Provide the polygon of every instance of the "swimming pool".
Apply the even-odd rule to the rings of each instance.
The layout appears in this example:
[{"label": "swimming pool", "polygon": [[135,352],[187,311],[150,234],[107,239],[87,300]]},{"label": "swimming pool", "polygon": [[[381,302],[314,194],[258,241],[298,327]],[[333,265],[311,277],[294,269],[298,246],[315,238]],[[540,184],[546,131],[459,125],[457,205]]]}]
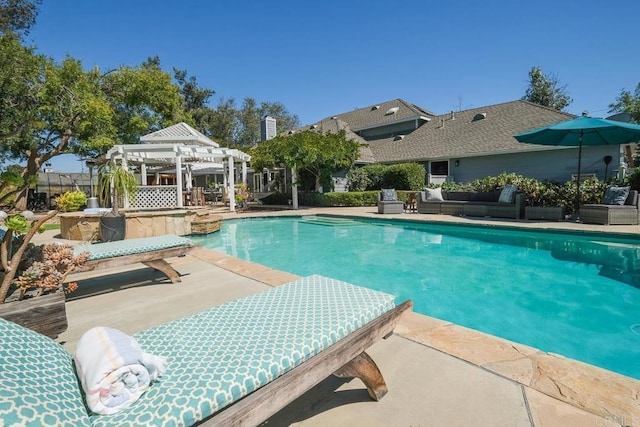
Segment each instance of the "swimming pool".
[{"label": "swimming pool", "polygon": [[224,221],[220,232],[207,236],[194,236],[194,241],[214,250],[302,276],[316,273],[394,294],[398,301],[413,299],[415,311],[524,344],[596,365],[640,380],[640,286],[640,239],[608,238],[598,235],[537,232],[502,228],[394,221],[324,217],[278,217]]}]

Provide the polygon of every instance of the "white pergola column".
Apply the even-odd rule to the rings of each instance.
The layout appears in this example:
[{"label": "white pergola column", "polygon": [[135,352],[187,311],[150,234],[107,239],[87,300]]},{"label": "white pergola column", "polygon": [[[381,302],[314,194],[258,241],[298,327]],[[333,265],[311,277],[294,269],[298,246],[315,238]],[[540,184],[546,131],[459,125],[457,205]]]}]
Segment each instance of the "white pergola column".
[{"label": "white pergola column", "polygon": [[145,163],[141,163],[141,185],[143,186],[147,186],[147,170],[146,165]]},{"label": "white pergola column", "polygon": [[186,164],[185,167],[185,178],[186,182],[185,183],[185,187],[188,191],[192,189],[192,173],[191,169],[190,164]]},{"label": "white pergola column", "polygon": [[247,163],[246,161],[242,161],[241,168],[242,183],[246,185],[247,185]]},{"label": "white pergola column", "polygon": [[[127,153],[125,152],[121,161],[121,167],[124,169],[128,169]],[[123,207],[128,209],[129,205],[129,201],[128,194],[125,193],[123,196]],[[114,193],[114,197],[116,196]]]},{"label": "white pergola column", "polygon": [[298,210],[298,200],[297,179],[297,174],[295,168],[295,164],[294,166],[291,170],[291,174],[292,194],[292,206],[294,210]]},{"label": "white pergola column", "polygon": [[175,161],[176,178],[177,192],[177,206],[182,208],[183,204],[183,196],[182,189],[183,185],[182,172],[182,162],[181,155],[177,155]]},{"label": "white pergola column", "polygon": [[235,193],[234,180],[235,178],[234,161],[232,156],[228,156],[228,168],[229,172],[228,176],[229,200],[230,211],[235,213]]}]

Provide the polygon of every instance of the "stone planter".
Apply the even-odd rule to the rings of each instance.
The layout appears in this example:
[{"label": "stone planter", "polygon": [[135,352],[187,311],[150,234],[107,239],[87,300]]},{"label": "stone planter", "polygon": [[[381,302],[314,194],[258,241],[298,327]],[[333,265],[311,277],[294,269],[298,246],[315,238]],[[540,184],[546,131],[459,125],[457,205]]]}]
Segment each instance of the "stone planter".
[{"label": "stone planter", "polygon": [[563,207],[547,206],[526,206],[525,209],[525,219],[530,220],[541,220],[560,221],[564,219],[565,213]]},{"label": "stone planter", "polygon": [[54,293],[44,295],[19,301],[7,302],[0,305],[0,317],[18,324],[52,338],[56,338],[60,334],[68,328],[65,305],[65,296],[63,291],[59,291]]}]

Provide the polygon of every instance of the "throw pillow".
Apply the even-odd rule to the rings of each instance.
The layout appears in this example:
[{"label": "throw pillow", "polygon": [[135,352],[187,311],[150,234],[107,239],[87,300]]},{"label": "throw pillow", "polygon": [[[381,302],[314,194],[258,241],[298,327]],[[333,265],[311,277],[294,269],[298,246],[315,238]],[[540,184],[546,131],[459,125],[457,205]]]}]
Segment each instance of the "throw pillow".
[{"label": "throw pillow", "polygon": [[426,188],[425,187],[426,196],[426,200],[429,201],[444,201],[441,187],[437,187],[439,188],[432,188],[434,189]]},{"label": "throw pillow", "polygon": [[610,205],[624,205],[625,202],[629,194],[630,187],[611,187],[606,190],[601,204]]},{"label": "throw pillow", "polygon": [[501,192],[499,197],[498,202],[503,203],[513,204],[515,201],[515,196],[517,191],[517,187],[513,185],[505,185]]},{"label": "throw pillow", "polygon": [[396,201],[397,199],[396,193],[395,189],[382,189],[382,201]]}]

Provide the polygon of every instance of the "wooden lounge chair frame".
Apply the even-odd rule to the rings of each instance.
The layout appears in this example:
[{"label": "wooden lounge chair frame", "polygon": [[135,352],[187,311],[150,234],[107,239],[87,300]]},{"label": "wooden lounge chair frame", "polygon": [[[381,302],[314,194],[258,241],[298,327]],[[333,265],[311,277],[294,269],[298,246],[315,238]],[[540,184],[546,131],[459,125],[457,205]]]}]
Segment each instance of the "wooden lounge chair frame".
[{"label": "wooden lounge chair frame", "polygon": [[402,314],[413,308],[413,301],[405,301],[352,333],[346,337],[292,370],[219,412],[204,420],[198,425],[207,426],[229,425],[240,426],[255,426],[266,420],[317,384],[332,374],[342,378],[360,378],[364,383],[371,397],[377,401],[387,393],[386,383],[376,364],[365,351],[376,342],[391,335]]},{"label": "wooden lounge chair frame", "polygon": [[172,257],[183,257],[194,247],[185,245],[164,249],[128,255],[92,260],[89,261],[82,266],[76,267],[73,272],[83,272],[115,267],[137,263],[141,263],[163,273],[172,283],[181,282],[180,274],[164,259]]}]

